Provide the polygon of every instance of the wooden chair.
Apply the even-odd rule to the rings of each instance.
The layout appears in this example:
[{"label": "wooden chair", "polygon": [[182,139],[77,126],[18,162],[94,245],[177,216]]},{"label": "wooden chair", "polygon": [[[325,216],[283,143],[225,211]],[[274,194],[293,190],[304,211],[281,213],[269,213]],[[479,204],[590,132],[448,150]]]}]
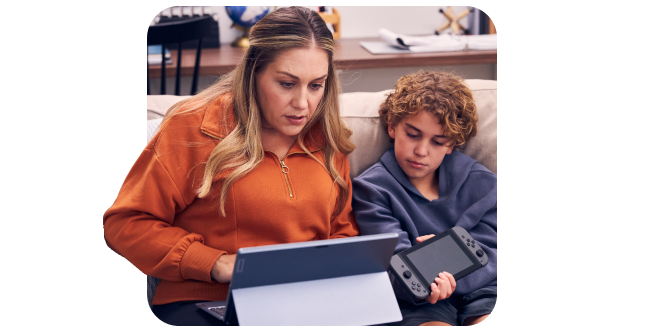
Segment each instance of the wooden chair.
[{"label": "wooden chair", "polygon": [[341,38],[341,34],[340,21],[341,21],[339,12],[334,8],[332,8],[332,13],[328,13],[320,12],[319,14],[325,23],[329,23],[332,24],[334,30],[333,34],[333,38],[335,39],[339,39]]},{"label": "wooden chair", "polygon": [[[161,23],[156,24],[149,27],[147,39],[147,45],[162,45],[161,80],[161,85],[160,94],[166,94],[166,65],[164,57],[164,53],[165,45],[178,43],[176,66],[175,95],[180,95],[180,82],[182,59],[182,42],[198,40],[196,51],[196,58],[194,68],[191,90],[191,95],[196,94],[199,73],[202,44],[202,39],[211,35],[210,16],[200,16],[181,21]],[[149,70],[149,65],[147,61],[147,95],[150,95]]]}]

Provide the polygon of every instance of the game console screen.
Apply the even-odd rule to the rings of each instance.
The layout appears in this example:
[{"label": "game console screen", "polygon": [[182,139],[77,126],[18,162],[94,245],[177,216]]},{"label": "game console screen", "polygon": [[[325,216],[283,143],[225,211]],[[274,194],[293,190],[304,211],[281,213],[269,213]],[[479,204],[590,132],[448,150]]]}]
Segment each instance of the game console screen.
[{"label": "game console screen", "polygon": [[435,242],[413,252],[407,254],[407,258],[413,263],[426,280],[432,283],[439,273],[445,271],[454,275],[473,265],[473,263],[470,259],[453,239],[449,235]]}]

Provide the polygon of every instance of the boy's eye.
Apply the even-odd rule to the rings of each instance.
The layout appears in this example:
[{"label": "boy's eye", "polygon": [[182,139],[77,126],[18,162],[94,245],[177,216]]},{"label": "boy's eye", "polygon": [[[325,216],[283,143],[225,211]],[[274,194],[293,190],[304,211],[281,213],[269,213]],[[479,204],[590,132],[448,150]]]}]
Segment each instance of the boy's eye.
[{"label": "boy's eye", "polygon": [[434,144],[439,146],[443,146],[444,144],[445,143],[441,143],[437,141],[432,140],[434,141],[432,141],[433,143]]},{"label": "boy's eye", "polygon": [[406,132],[406,135],[411,138],[418,138],[419,136],[418,134],[414,134]]}]

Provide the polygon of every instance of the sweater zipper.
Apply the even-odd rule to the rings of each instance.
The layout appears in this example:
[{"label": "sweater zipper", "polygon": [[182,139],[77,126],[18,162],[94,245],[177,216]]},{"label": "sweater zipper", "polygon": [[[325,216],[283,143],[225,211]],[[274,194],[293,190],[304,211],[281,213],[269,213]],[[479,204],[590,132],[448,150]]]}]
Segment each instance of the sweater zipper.
[{"label": "sweater zipper", "polygon": [[285,156],[283,160],[280,160],[281,168],[285,181],[289,191],[290,198],[294,198],[291,187],[288,180],[287,175],[289,171],[288,165],[287,167],[284,162],[285,158]]},{"label": "sweater zipper", "polygon": [[[286,158],[292,154],[306,153],[304,152],[294,152],[286,155],[283,160],[278,160],[281,165],[281,171],[284,175],[284,179],[286,182],[286,186],[288,186],[288,194],[290,194],[290,198],[295,198],[292,193],[292,188],[290,187],[290,183],[288,180],[288,173],[290,172],[290,168],[287,167],[285,162]],[[316,152],[322,149],[323,148],[320,148],[310,153]]]}]

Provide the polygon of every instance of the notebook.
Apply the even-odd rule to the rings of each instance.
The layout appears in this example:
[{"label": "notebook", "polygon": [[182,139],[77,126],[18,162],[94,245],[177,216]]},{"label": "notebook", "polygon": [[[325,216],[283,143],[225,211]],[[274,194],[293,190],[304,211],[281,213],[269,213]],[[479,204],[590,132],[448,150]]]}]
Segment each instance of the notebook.
[{"label": "notebook", "polygon": [[266,326],[281,325],[372,325],[398,321],[402,318],[387,272],[392,254],[398,240],[397,233],[384,234],[285,244],[273,245],[239,249],[226,301],[204,302],[195,305],[229,325],[262,325]]}]

